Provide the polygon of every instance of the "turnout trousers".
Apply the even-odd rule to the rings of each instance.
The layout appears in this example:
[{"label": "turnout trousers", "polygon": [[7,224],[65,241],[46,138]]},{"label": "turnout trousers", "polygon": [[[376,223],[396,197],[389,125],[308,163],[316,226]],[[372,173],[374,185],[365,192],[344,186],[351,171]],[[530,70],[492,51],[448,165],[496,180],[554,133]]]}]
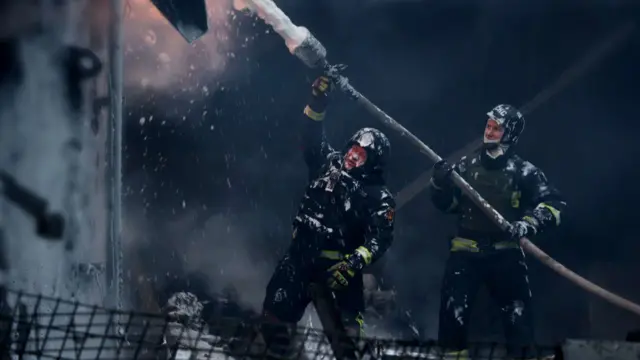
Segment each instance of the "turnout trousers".
[{"label": "turnout trousers", "polygon": [[442,285],[439,318],[439,342],[445,349],[460,350],[467,348],[468,327],[473,301],[481,285],[486,284],[491,297],[497,304],[499,308],[505,333],[508,352],[513,355],[522,354],[523,349],[533,345],[534,335],[531,308],[531,293],[528,278],[528,273],[523,251],[518,248],[510,248],[497,250],[493,249],[486,252],[452,251],[447,261]]},{"label": "turnout trousers", "polygon": [[[336,251],[312,251],[301,249],[294,243],[279,262],[267,286],[266,293],[263,304],[263,314],[265,321],[262,332],[269,349],[268,353],[269,357],[279,359],[286,358],[291,346],[295,326],[302,318],[307,307],[313,300],[310,291],[311,286],[325,286],[328,276],[327,269],[339,261],[340,253]],[[340,313],[342,321],[350,334],[360,335],[363,328],[364,297],[362,275],[359,274],[349,280],[348,288],[332,292],[336,307]],[[299,234],[295,242],[304,243]]]}]

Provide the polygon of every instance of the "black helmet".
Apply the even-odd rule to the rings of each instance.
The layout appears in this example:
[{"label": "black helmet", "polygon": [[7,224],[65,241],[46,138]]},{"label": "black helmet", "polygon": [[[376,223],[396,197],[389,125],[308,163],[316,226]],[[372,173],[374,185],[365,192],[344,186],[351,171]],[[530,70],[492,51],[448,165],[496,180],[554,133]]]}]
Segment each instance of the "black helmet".
[{"label": "black helmet", "polygon": [[365,163],[361,168],[364,175],[375,172],[381,172],[389,155],[390,149],[390,143],[387,137],[381,131],[374,128],[362,128],[353,135],[347,143],[343,153],[345,153],[354,145],[358,145],[363,148],[364,148],[367,153],[367,159]]},{"label": "black helmet", "polygon": [[502,104],[496,106],[489,112],[487,114],[490,118],[494,120],[503,127],[504,131],[503,137],[500,141],[500,144],[509,146],[510,145],[515,145],[524,129],[525,121],[521,112],[511,105]]}]

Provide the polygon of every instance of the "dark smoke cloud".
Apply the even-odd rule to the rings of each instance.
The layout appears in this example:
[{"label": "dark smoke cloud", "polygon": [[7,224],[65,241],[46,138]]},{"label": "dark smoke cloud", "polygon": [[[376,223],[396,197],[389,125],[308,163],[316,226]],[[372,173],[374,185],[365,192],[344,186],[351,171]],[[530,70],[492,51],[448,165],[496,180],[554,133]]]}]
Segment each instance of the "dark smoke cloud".
[{"label": "dark smoke cloud", "polygon": [[271,226],[275,222],[263,213],[250,213],[230,215],[217,214],[209,218],[201,229],[192,232],[191,236],[182,237],[175,245],[184,256],[186,272],[200,272],[206,275],[211,282],[213,291],[220,293],[226,288],[233,287],[238,291],[242,302],[259,312],[261,308],[264,291],[274,265],[273,261],[264,255],[265,248],[257,247],[255,239],[264,236],[266,226]]}]

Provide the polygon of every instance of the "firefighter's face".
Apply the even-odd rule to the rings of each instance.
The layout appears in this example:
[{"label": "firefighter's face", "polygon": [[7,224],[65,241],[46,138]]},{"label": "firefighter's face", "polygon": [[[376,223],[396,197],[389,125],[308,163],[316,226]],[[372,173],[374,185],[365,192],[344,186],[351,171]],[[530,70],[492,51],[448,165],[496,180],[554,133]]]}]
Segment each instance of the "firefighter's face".
[{"label": "firefighter's face", "polygon": [[366,150],[362,147],[358,145],[353,145],[347,152],[344,156],[344,165],[347,171],[348,170],[362,166],[366,162],[367,156]]},{"label": "firefighter's face", "polygon": [[499,142],[504,134],[504,130],[500,124],[496,120],[492,119],[488,119],[485,129],[484,134],[485,141],[494,142]]}]

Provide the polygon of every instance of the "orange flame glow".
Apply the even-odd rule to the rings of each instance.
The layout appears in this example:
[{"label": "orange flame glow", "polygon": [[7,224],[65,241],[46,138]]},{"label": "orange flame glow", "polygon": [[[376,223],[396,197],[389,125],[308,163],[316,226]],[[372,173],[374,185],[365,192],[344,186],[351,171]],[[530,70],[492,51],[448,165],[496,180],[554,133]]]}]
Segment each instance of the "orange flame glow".
[{"label": "orange flame glow", "polygon": [[207,0],[209,27],[208,33],[190,45],[149,0],[128,0],[125,12],[125,85],[130,89],[142,89],[146,88],[167,89],[172,87],[189,88],[203,86],[199,83],[224,71],[227,57],[232,47],[228,36],[230,29],[227,19],[231,8],[231,1]]}]

